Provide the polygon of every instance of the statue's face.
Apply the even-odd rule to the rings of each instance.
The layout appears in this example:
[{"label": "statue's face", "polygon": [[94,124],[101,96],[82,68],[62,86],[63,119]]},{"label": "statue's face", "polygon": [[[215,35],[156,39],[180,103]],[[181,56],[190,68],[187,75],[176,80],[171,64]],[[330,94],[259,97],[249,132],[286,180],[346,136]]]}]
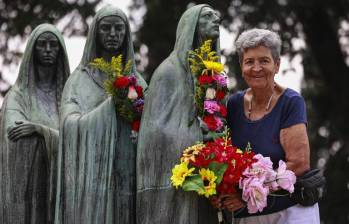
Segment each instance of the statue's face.
[{"label": "statue's face", "polygon": [[220,17],[218,13],[211,8],[209,7],[204,7],[201,11],[198,23],[198,28],[199,36],[204,40],[210,39],[212,40],[216,40],[219,36],[219,29]]},{"label": "statue's face", "polygon": [[111,53],[113,53],[117,51],[121,46],[124,40],[126,33],[126,26],[124,22],[120,17],[116,16],[108,16],[101,19],[98,25],[98,40],[102,48],[107,51]]},{"label": "statue's face", "polygon": [[38,63],[44,66],[51,66],[55,64],[57,59],[58,53],[60,49],[60,47],[59,42],[57,38],[53,33],[49,32],[45,32],[41,34],[40,34],[35,44],[35,55]]}]

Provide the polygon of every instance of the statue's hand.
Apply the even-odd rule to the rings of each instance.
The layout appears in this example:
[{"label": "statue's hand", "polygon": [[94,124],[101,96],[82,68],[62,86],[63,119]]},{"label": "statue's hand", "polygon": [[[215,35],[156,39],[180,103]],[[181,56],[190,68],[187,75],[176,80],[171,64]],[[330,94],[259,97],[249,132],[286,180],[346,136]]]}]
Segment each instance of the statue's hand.
[{"label": "statue's hand", "polygon": [[138,140],[138,132],[136,132],[132,130],[130,137],[133,144],[137,144]]},{"label": "statue's hand", "polygon": [[214,140],[213,136],[208,134],[209,133],[203,133],[203,141],[204,143],[209,142]]},{"label": "statue's hand", "polygon": [[203,142],[206,142],[213,141],[213,137],[210,135],[209,134],[209,130],[205,122],[199,117],[198,118],[199,122],[201,130],[202,130],[203,136]]},{"label": "statue's hand", "polygon": [[8,130],[8,138],[12,141],[17,141],[19,138],[27,136],[30,136],[36,133],[41,135],[41,126],[35,123],[30,122],[26,121],[15,121],[15,125],[17,125],[13,127]]},{"label": "statue's hand", "polygon": [[200,127],[203,132],[204,133],[210,132],[209,131],[209,130],[205,122],[199,117],[196,118],[198,118]]}]

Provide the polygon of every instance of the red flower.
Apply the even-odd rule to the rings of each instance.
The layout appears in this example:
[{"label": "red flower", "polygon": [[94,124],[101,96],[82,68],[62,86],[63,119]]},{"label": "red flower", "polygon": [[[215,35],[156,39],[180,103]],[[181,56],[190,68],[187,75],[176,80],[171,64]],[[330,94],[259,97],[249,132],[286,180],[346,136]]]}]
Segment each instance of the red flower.
[{"label": "red flower", "polygon": [[218,126],[217,124],[217,120],[215,119],[214,115],[210,114],[211,115],[204,116],[204,118],[203,119],[207,126],[209,130],[214,131],[216,131]]},{"label": "red flower", "polygon": [[116,78],[116,80],[114,82],[114,87],[119,88],[126,88],[130,83],[129,78],[124,76],[122,77]]},{"label": "red flower", "polygon": [[220,128],[221,128],[223,124],[222,123],[220,119],[215,117],[214,115],[207,115],[203,117],[203,120],[206,124],[209,130],[214,131],[215,131]]},{"label": "red flower", "polygon": [[140,86],[136,85],[135,88],[136,91],[138,95],[138,98],[143,98],[143,88]]},{"label": "red flower", "polygon": [[140,126],[140,120],[136,120],[132,122],[132,130],[138,132],[139,132]]},{"label": "red flower", "polygon": [[213,76],[204,75],[200,75],[202,76],[199,76],[198,80],[201,85],[209,84],[213,82],[215,80],[211,77]]},{"label": "red flower", "polygon": [[220,112],[223,117],[226,117],[227,115],[227,109],[224,105],[220,105]]},{"label": "red flower", "polygon": [[224,91],[220,90],[216,90],[216,99],[218,100],[222,100],[225,96],[226,95]]}]

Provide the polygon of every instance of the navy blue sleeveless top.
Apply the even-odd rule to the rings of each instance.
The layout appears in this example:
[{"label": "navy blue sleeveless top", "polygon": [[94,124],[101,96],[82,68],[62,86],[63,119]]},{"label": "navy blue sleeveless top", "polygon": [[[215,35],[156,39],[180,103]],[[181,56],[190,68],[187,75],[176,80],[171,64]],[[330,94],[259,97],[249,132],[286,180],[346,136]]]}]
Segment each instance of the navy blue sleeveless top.
[{"label": "navy blue sleeveless top", "polygon": [[[274,165],[274,168],[277,168],[279,160],[285,160],[285,153],[280,142],[280,130],[301,123],[307,124],[306,111],[304,99],[296,92],[294,90],[287,88],[279,98],[273,109],[261,119],[254,121],[249,120],[245,115],[244,110],[244,95],[246,91],[240,91],[230,97],[227,106],[228,111],[227,120],[228,126],[230,130],[233,144],[243,150],[250,143],[253,151],[267,157],[270,157]],[[268,206],[261,212],[253,214],[248,214],[247,208],[235,212],[235,217],[240,218],[249,216],[264,215],[280,211],[296,204],[287,196],[280,197],[268,196]]]}]

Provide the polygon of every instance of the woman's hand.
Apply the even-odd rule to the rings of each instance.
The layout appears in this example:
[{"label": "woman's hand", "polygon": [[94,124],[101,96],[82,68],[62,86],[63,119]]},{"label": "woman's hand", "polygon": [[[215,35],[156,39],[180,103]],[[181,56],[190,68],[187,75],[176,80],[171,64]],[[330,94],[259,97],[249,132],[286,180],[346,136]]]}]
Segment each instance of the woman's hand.
[{"label": "woman's hand", "polygon": [[36,133],[39,134],[41,134],[41,126],[37,124],[31,122],[25,121],[15,121],[15,124],[16,126],[9,129],[8,132],[8,138],[12,141],[17,141],[18,139],[23,137],[32,135]]},{"label": "woman's hand", "polygon": [[217,196],[211,196],[209,199],[211,203],[212,206],[218,209],[222,209],[223,208],[222,205],[221,199]]},{"label": "woman's hand", "polygon": [[233,212],[244,207],[245,207],[245,203],[242,200],[240,194],[236,193],[235,194],[223,195],[220,196],[220,197],[223,202],[223,208],[227,209],[228,211]]}]

